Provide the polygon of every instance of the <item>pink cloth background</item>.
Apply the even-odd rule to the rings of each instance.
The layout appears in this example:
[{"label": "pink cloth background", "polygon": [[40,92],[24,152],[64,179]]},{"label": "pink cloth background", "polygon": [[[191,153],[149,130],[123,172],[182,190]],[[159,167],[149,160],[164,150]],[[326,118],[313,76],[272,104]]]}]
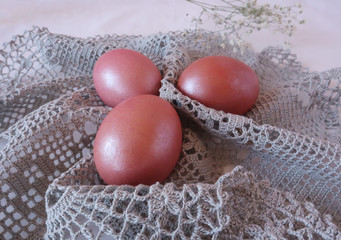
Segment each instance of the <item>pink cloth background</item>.
[{"label": "pink cloth background", "polygon": [[[163,32],[186,29],[191,28],[191,19],[200,13],[200,8],[183,0],[102,0],[98,1],[92,0],[74,0],[70,1],[64,0],[0,0],[0,49],[4,42],[9,41],[14,34],[19,34],[35,25],[48,27],[51,32],[83,37],[116,33],[117,34],[140,34],[144,35]],[[341,67],[341,1],[337,0],[258,0],[261,2],[278,3],[282,5],[291,5],[297,3],[302,3],[306,24],[300,26],[291,39],[291,51],[296,54],[299,60],[313,71],[321,71],[336,67]],[[285,39],[284,35],[262,32],[253,35],[248,38],[255,50],[259,51],[269,45],[275,46],[282,45]],[[214,25],[210,23],[203,26],[208,29],[214,30]]]}]

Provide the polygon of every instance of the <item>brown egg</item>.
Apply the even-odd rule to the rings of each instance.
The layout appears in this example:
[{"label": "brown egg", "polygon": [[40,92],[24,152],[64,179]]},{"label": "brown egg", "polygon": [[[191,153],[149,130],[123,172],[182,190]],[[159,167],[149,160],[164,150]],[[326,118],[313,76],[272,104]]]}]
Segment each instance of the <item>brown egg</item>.
[{"label": "brown egg", "polygon": [[174,108],[165,100],[157,96],[151,95],[140,95],[122,102],[110,111],[103,121],[98,130],[94,144],[94,159],[96,167],[101,177],[107,184],[114,185],[118,185],[127,184],[132,185],[145,184],[149,185],[158,182],[164,181],[172,171],[178,160],[182,144],[182,132],[181,123],[178,115]]},{"label": "brown egg", "polygon": [[236,59],[224,56],[210,56],[198,60],[189,65],[183,72],[180,77],[177,86],[178,89],[184,94],[208,107],[223,111],[227,113],[239,114],[241,115],[247,112],[255,103],[259,94],[259,81],[257,76],[253,70],[246,64]]},{"label": "brown egg", "polygon": [[158,91],[161,86],[161,73],[151,60],[139,52],[127,49],[114,49],[116,50],[111,50],[103,54],[97,61],[93,70],[93,80],[96,91],[103,102],[108,106],[113,107],[119,103],[131,97],[142,94],[151,94],[158,95],[160,91]]}]

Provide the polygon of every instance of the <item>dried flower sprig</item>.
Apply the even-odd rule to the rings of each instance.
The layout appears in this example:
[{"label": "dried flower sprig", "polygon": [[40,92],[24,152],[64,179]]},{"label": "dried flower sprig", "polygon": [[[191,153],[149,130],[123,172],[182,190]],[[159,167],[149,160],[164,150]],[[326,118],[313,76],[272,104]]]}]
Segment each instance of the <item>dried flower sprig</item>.
[{"label": "dried flower sprig", "polygon": [[218,30],[216,31],[222,31],[230,37],[234,37],[238,40],[242,40],[244,36],[250,34],[255,31],[259,31],[263,29],[269,29],[275,32],[280,32],[289,36],[291,36],[295,30],[297,24],[303,24],[304,20],[300,16],[302,13],[302,6],[299,4],[292,6],[284,6],[265,4],[258,4],[257,0],[220,0],[220,4],[218,5],[201,1],[193,0],[185,0],[202,8],[202,10],[199,16],[193,19],[194,24],[196,29],[203,25],[205,16],[213,20]]}]

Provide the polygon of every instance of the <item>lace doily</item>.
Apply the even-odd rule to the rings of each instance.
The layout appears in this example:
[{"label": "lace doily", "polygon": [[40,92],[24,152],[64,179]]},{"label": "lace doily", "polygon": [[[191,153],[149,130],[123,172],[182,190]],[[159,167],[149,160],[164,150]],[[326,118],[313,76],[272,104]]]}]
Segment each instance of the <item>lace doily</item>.
[{"label": "lace doily", "polygon": [[[15,37],[0,51],[0,236],[5,239],[147,239],[341,239],[341,165],[340,158],[341,130],[340,126],[341,80],[341,69],[334,69],[319,73],[303,68],[294,55],[283,49],[270,47],[258,53],[248,49],[241,49],[218,34],[207,32],[177,32],[163,33],[147,36],[127,36],[109,35],[83,39],[49,33],[47,29],[35,28]],[[141,52],[149,57],[157,65],[163,76],[160,96],[169,101],[178,111],[183,124],[183,146],[179,162],[166,182],[147,186],[105,186],[97,173],[93,163],[92,146],[98,126],[110,109],[101,102],[92,85],[92,69],[97,57],[112,48],[130,48]],[[183,69],[198,58],[216,54],[229,56],[242,60],[254,69],[260,80],[261,92],[256,104],[244,117],[210,109],[185,96],[175,88],[176,82]],[[230,174],[227,169],[231,164],[238,165]]]}]

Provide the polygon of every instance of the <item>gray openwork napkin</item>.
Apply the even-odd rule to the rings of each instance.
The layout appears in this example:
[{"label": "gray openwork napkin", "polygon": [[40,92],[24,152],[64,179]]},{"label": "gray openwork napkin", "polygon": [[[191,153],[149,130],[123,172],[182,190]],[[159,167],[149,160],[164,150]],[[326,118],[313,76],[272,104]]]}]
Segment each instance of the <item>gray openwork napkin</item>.
[{"label": "gray openwork napkin", "polygon": [[[250,49],[242,49],[219,34],[208,32],[174,32],[143,36],[110,35],[84,39],[49,33],[47,29],[35,28],[15,37],[0,51],[0,235],[6,239],[31,239],[35,238],[60,239],[182,239],[190,238],[197,239],[277,239],[334,239],[341,238],[341,165],[340,158],[341,130],[340,126],[341,80],[341,69],[334,69],[319,73],[303,68],[292,53],[279,48],[270,47],[257,54]],[[105,52],[114,48],[130,48],[144,53],[155,63],[164,76],[159,95],[169,101],[179,112],[183,125],[183,146],[179,162],[166,182],[147,186],[105,186],[97,173],[92,160],[92,144],[98,127],[110,109],[103,104],[93,88],[91,73],[96,59]],[[183,69],[198,58],[217,54],[230,56],[242,60],[255,70],[260,80],[261,92],[256,104],[245,116],[234,115],[208,108],[184,95],[176,89],[176,82]],[[238,166],[230,174],[225,170],[232,164]]]}]

